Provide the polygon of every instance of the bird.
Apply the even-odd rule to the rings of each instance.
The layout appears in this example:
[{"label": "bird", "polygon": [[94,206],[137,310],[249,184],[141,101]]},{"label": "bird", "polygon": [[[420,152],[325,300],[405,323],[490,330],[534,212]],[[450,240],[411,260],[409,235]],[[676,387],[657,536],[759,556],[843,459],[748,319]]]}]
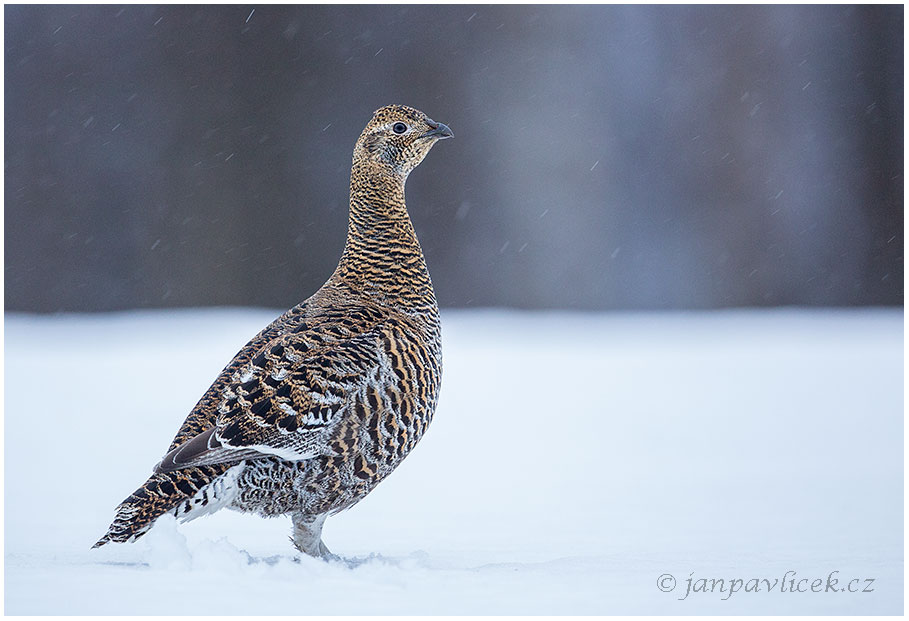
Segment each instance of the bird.
[{"label": "bird", "polygon": [[406,105],[389,105],[376,110],[357,140],[353,151],[346,243],[336,269],[320,289],[266,326],[230,360],[188,415],[148,480],[116,508],[113,522],[94,548],[113,542],[132,542],[147,532],[161,515],[170,514],[183,522],[224,508],[268,516],[290,515],[294,547],[306,555],[329,560],[335,558],[321,539],[325,518],[355,505],[399,465],[424,435],[436,409],[441,384],[442,364],[440,315],[428,269],[405,203],[405,181],[437,142],[454,136],[449,127]]}]

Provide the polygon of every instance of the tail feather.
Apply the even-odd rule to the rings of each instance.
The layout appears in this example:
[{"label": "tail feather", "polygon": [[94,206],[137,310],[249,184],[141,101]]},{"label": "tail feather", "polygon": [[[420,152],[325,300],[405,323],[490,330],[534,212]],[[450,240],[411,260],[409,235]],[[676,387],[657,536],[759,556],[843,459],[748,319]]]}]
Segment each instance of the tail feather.
[{"label": "tail feather", "polygon": [[149,530],[157,518],[166,513],[172,513],[184,519],[191,519],[220,507],[229,500],[227,491],[233,486],[218,480],[235,464],[218,464],[207,466],[199,466],[175,471],[154,473],[148,480],[117,507],[114,518],[107,532],[92,548],[97,548],[109,542],[133,542]]}]

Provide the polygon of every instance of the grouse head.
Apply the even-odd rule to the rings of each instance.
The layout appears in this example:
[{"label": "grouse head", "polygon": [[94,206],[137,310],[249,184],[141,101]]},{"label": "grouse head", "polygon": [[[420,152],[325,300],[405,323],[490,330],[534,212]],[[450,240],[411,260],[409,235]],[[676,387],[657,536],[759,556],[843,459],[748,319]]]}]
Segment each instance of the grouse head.
[{"label": "grouse head", "polygon": [[405,177],[421,162],[432,147],[438,140],[452,137],[453,134],[447,125],[433,121],[421,111],[403,105],[392,105],[383,107],[376,111],[359,138],[354,151],[354,161],[361,160],[381,167],[384,172]]}]

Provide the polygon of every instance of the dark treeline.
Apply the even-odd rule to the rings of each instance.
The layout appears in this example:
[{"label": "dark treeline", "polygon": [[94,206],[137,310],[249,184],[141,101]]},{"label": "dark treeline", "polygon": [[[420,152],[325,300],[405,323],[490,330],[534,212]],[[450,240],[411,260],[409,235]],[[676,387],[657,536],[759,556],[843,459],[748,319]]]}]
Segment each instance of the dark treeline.
[{"label": "dark treeline", "polygon": [[752,305],[900,305],[903,299],[903,12],[902,6],[256,6],[5,6],[5,298],[8,311],[81,311],[199,305],[292,306],[328,278],[344,245],[349,164],[353,143],[374,109],[389,103],[409,104],[450,125],[456,138],[439,145],[408,181],[408,200],[442,306],[611,309],[698,308]]}]

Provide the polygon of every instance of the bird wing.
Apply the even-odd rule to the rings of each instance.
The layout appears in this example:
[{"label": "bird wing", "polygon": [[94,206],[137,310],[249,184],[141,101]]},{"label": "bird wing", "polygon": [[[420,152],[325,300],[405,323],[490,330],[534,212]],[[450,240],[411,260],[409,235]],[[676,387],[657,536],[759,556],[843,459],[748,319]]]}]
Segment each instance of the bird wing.
[{"label": "bird wing", "polygon": [[210,465],[272,455],[291,461],[312,458],[324,445],[333,426],[347,410],[356,406],[357,398],[370,385],[391,374],[389,360],[383,344],[388,338],[381,326],[375,326],[370,331],[345,335],[327,330],[309,330],[303,333],[289,333],[273,338],[260,347],[247,364],[237,369],[221,392],[216,424],[184,442],[169,452],[156,468],[160,473],[192,466]]},{"label": "bird wing", "polygon": [[221,396],[237,369],[245,367],[254,356],[259,353],[266,344],[278,336],[292,331],[301,326],[309,304],[309,299],[288,310],[263,329],[242,348],[237,353],[217,377],[185,419],[169,446],[168,451],[172,451],[195,436],[204,432],[215,425],[219,414],[218,405],[221,401]]}]

